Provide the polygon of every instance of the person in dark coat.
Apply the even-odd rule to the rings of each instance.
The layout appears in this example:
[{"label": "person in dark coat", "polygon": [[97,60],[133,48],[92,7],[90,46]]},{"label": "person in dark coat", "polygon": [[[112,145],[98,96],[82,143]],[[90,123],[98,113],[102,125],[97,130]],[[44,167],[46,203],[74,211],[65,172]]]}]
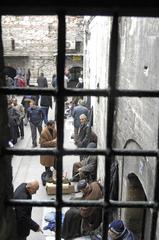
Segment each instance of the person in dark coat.
[{"label": "person in dark coat", "polygon": [[28,87],[30,84],[31,72],[29,68],[26,74],[26,81]]},{"label": "person in dark coat", "polygon": [[[36,222],[32,220],[31,215],[32,211],[32,207],[30,206],[15,206],[16,221],[17,233],[18,236],[17,240],[26,240],[27,236],[30,234],[30,230],[32,230],[36,232],[42,231],[40,227]],[[32,199],[32,194],[35,194],[38,189],[39,189],[39,185],[38,181],[34,180],[28,183],[23,183],[19,185],[16,189],[14,193],[14,199],[21,199],[28,200]]]},{"label": "person in dark coat", "polygon": [[6,84],[7,86],[12,88],[13,86],[14,88],[14,79],[10,77],[7,75],[6,76]]},{"label": "person in dark coat", "polygon": [[24,108],[22,104],[18,104],[18,102],[16,98],[13,98],[12,102],[13,100],[13,107],[18,111],[19,115],[19,121],[18,128],[20,133],[21,139],[24,139],[24,124],[23,120],[25,116],[25,113]]},{"label": "person in dark coat", "polygon": [[88,119],[89,115],[89,111],[85,106],[85,101],[81,99],[78,101],[78,105],[73,108],[72,113],[71,113],[74,120],[74,138],[75,144],[77,144],[78,138],[78,132],[80,125],[80,118],[79,118],[81,114],[85,114]]},{"label": "person in dark coat", "polygon": [[78,136],[77,147],[82,148],[88,147],[87,146],[90,141],[91,135],[91,128],[88,122],[87,116],[85,114],[81,114],[83,115],[80,115],[79,120],[80,118],[80,125],[78,133]]},{"label": "person in dark coat", "polygon": [[46,77],[44,77],[44,73],[41,73],[39,77],[37,79],[37,83],[39,88],[43,88],[48,87],[48,85]]},{"label": "person in dark coat", "polygon": [[20,115],[18,111],[12,106],[12,100],[10,99],[8,99],[8,120],[9,132],[10,136],[9,137],[10,139],[9,143],[10,143],[9,145],[13,147],[17,142],[17,140],[19,136],[18,124],[20,123]]},{"label": "person in dark coat", "polygon": [[52,97],[50,96],[45,95],[44,97],[42,94],[40,101],[40,105],[43,112],[44,118],[44,122],[46,125],[48,121],[48,117],[49,107],[52,109]]},{"label": "person in dark coat", "polygon": [[69,240],[74,238],[82,236],[81,235],[81,224],[82,218],[80,214],[80,211],[78,207],[71,207],[65,214],[62,229],[62,238],[66,239],[64,240]]},{"label": "person in dark coat", "polygon": [[51,83],[54,88],[58,87],[57,86],[57,78],[56,74],[53,74],[52,78],[52,82]]},{"label": "person in dark coat", "polygon": [[24,96],[23,97],[21,103],[23,106],[25,111],[24,124],[26,127],[27,125],[29,120],[28,117],[27,111],[30,106],[30,103],[33,99],[36,103],[36,96],[26,95]]},{"label": "person in dark coat", "polygon": [[[62,231],[62,237],[65,239],[70,239],[84,235],[88,235],[88,234],[99,226],[102,220],[102,210],[101,208],[93,207],[73,207],[68,210],[65,214]],[[83,195],[80,200],[98,200],[102,198],[103,194],[100,186],[97,182],[87,183],[87,181],[83,179],[78,182],[77,189],[83,193]]]},{"label": "person in dark coat", "polygon": [[133,233],[128,229],[127,229],[122,220],[116,220],[112,221],[109,225],[108,232],[108,240],[117,240],[115,239],[124,240],[135,240],[135,237]]},{"label": "person in dark coat", "polygon": [[[80,207],[80,214],[82,217],[82,221],[81,226],[83,236],[88,234],[95,229],[98,228],[102,221],[102,209],[98,207]],[[83,192],[83,199],[86,200],[98,200],[102,198],[103,196],[102,186],[97,182],[96,181],[89,183],[84,179],[78,182],[77,187],[78,190]]]},{"label": "person in dark coat", "polygon": [[76,86],[76,88],[83,88],[83,80],[80,76],[79,79],[77,80],[79,80]]},{"label": "person in dark coat", "polygon": [[[88,155],[90,156],[86,156],[83,160],[79,162],[75,162],[73,165],[73,171],[72,175],[73,177],[69,180],[73,182],[75,181],[78,181],[82,179],[95,180],[96,176],[97,164],[97,156],[95,155]],[[87,147],[88,148],[95,148],[97,147],[96,143],[92,142],[90,142]]]},{"label": "person in dark coat", "polygon": [[33,99],[30,103],[30,106],[27,111],[27,115],[30,123],[31,132],[32,140],[32,147],[37,147],[37,128],[40,136],[42,129],[42,123],[44,118],[43,113],[40,107],[36,105],[34,100]]}]

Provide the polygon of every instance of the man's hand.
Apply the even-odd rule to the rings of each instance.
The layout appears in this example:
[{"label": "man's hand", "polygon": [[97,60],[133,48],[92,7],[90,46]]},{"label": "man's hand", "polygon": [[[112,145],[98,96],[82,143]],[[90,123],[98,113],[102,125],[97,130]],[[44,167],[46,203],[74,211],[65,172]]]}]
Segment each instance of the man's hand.
[{"label": "man's hand", "polygon": [[43,231],[40,227],[40,225],[37,231],[38,232],[44,233],[43,232]]},{"label": "man's hand", "polygon": [[78,168],[78,172],[81,172],[82,171],[81,168]]}]

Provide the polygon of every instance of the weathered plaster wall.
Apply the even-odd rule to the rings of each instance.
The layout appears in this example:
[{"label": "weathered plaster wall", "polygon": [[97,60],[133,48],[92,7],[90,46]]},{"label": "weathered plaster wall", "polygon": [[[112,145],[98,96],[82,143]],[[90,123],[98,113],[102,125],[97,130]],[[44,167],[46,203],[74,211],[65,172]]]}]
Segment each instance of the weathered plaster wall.
[{"label": "weathered plaster wall", "polygon": [[[159,61],[158,49],[159,47],[159,20],[154,18],[130,18],[122,17],[119,22],[119,69],[118,87],[124,89],[133,89],[154,90],[159,88],[159,67],[158,69]],[[117,99],[117,103],[115,115],[114,142],[114,147],[122,149],[124,148],[135,149],[139,149],[133,145],[128,143],[135,143],[141,149],[156,149],[158,146],[157,137],[158,139],[158,99],[154,98],[128,98],[124,97]],[[100,88],[106,88],[108,80],[109,45],[111,20],[106,17],[85,18],[87,26],[85,40],[85,54],[84,65],[86,68],[84,71],[88,88],[97,88],[97,82]],[[137,178],[141,185],[147,200],[152,200],[155,180],[156,159],[147,157],[145,158],[130,158],[117,157],[119,164],[119,170],[120,184],[119,199],[124,200],[133,196],[129,193],[128,175],[133,173]],[[100,148],[106,144],[106,121],[107,103],[106,99],[99,103],[92,97],[92,104],[94,108],[94,128],[98,134],[99,139],[98,146]],[[103,178],[104,173],[103,169],[104,161],[100,161],[102,157],[99,157],[98,173],[98,177]],[[147,219],[146,226],[150,225]],[[139,199],[140,194],[136,195]]]},{"label": "weathered plaster wall", "polygon": [[[95,89],[97,88],[102,89],[107,88],[108,84],[108,68],[109,50],[110,30],[111,22],[111,18],[107,17],[99,17],[91,18],[87,17],[89,19],[85,18],[85,46],[84,51],[85,55],[84,62],[84,79],[86,88]],[[94,121],[93,130],[97,133],[98,137],[98,148],[105,148],[106,144],[106,135],[107,113],[107,99],[103,97],[98,98],[96,97],[91,97],[91,105],[93,106],[94,114]],[[103,157],[100,155],[98,163],[98,177],[103,179],[104,173],[104,164]]]}]

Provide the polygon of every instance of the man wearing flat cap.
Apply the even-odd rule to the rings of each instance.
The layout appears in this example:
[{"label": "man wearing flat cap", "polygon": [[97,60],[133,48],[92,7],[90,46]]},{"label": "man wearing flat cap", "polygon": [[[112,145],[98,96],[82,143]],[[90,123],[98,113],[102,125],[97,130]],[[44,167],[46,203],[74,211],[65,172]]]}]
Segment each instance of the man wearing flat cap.
[{"label": "man wearing flat cap", "polygon": [[116,220],[112,221],[109,225],[108,232],[108,240],[117,240],[115,239],[122,240],[135,240],[134,234],[129,230],[126,228],[122,220]]},{"label": "man wearing flat cap", "polygon": [[[100,224],[102,220],[102,209],[98,207],[90,207],[86,206],[88,207],[73,207],[68,210],[65,214],[65,215],[62,232],[62,236],[64,239],[68,239],[78,237],[83,235],[87,235],[93,230],[97,228]],[[83,200],[97,200],[101,199],[103,195],[101,187],[98,182],[95,182],[89,183],[84,179],[83,179],[78,182],[77,189],[83,193],[83,196],[80,198]]]},{"label": "man wearing flat cap", "polygon": [[[80,207],[80,214],[82,218],[82,232],[84,235],[97,228],[100,224],[102,220],[102,209],[98,207]],[[101,185],[97,182],[87,183],[87,181],[83,179],[84,180],[80,180],[77,185],[77,189],[83,193],[83,199],[88,200],[98,200],[102,198],[103,194]]]},{"label": "man wearing flat cap", "polygon": [[[72,178],[69,180],[72,182],[78,182],[78,181],[83,179],[87,179],[91,181],[94,181],[96,179],[97,161],[97,156],[95,155],[87,155],[89,156],[85,156],[81,161],[77,162],[76,161],[73,165]],[[97,144],[93,142],[90,142],[87,147],[88,148],[96,148],[97,146]]]}]

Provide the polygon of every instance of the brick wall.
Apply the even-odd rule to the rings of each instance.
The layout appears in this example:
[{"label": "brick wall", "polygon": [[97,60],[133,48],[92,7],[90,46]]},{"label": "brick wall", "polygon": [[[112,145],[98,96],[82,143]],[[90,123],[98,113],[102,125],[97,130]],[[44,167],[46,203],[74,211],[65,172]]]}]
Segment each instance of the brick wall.
[{"label": "brick wall", "polygon": [[[42,73],[43,71],[50,84],[52,77],[53,73],[56,73],[56,67],[57,45],[57,37],[58,19],[56,15],[54,16],[3,16],[2,19],[3,41],[4,48],[5,62],[6,65],[10,65],[15,68],[20,67],[25,69],[26,72],[29,67],[31,71],[31,80],[34,84],[41,71]],[[66,42],[71,42],[71,47],[66,51],[71,54],[78,53],[75,48],[75,41],[83,41],[83,17],[81,16],[73,17],[75,16],[66,16]],[[83,62],[77,63],[72,60],[71,65],[69,62],[69,67],[74,65],[81,66]],[[12,40],[14,40],[15,50],[12,49]],[[83,54],[83,51],[79,53]]]}]

